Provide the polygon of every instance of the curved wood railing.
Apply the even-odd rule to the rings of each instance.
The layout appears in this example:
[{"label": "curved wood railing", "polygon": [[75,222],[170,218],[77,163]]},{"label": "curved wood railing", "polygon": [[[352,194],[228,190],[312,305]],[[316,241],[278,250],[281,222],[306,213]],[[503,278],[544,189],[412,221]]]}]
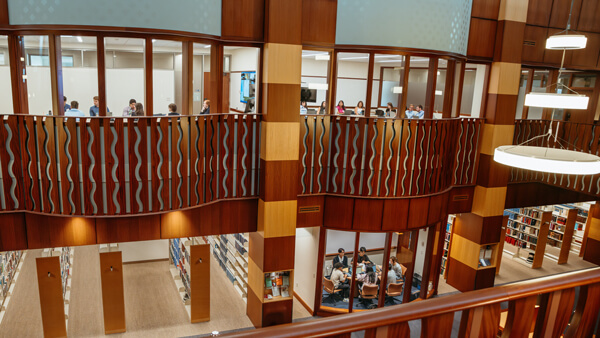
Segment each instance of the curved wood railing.
[{"label": "curved wood railing", "polygon": [[[590,124],[566,122],[562,121],[538,120],[516,120],[513,144],[520,144],[537,136],[544,135],[551,127],[554,134],[558,134],[558,139],[556,142],[553,138],[539,138],[528,144],[531,145],[555,148],[564,148],[599,155],[600,151],[600,126]],[[596,175],[569,175],[537,172],[521,169],[511,168],[510,178],[510,182],[520,183],[525,182],[540,182],[592,195],[600,195],[600,174]]]},{"label": "curved wood railing", "polygon": [[394,119],[320,115],[301,115],[299,175],[300,179],[299,194],[306,195],[323,193],[371,197],[396,197],[425,195],[440,192],[451,186],[475,184],[479,141],[483,119],[469,118],[434,120]]},{"label": "curved wood railing", "polygon": [[214,115],[124,118],[97,117],[80,119],[49,116],[17,115],[3,115],[0,130],[0,211],[22,210],[53,214],[97,216],[152,213],[186,208],[224,199],[258,196],[259,183],[260,115],[216,114]]},{"label": "curved wood railing", "polygon": [[[564,333],[564,337],[591,337],[600,311],[600,268],[591,269],[530,280],[507,285],[436,298],[402,305],[382,308],[337,316],[223,335],[225,337],[349,337],[352,332],[365,330],[365,337],[410,337],[409,321],[421,320],[421,337],[451,337],[455,312],[462,311],[462,318],[459,330],[459,337],[496,337],[501,323],[501,302],[509,302],[501,337],[528,337],[532,331],[535,337],[559,337]],[[575,300],[577,286],[579,293]]]}]

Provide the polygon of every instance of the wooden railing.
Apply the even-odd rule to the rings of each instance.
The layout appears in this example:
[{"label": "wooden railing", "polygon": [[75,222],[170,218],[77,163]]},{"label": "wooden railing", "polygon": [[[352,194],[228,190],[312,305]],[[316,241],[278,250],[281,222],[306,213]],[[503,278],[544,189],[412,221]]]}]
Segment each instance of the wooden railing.
[{"label": "wooden railing", "polygon": [[223,115],[123,118],[72,118],[25,115],[3,115],[0,130],[0,211],[23,210],[54,214],[99,216],[159,212],[190,207],[223,199],[258,196],[259,183],[260,115]]},{"label": "wooden railing", "polygon": [[[365,337],[411,337],[411,330],[407,322],[415,320],[420,321],[421,337],[450,337],[453,329],[455,312],[462,311],[462,319],[458,329],[460,337],[497,337],[502,326],[501,337],[528,337],[532,332],[534,337],[559,337],[563,334],[567,337],[591,337],[596,326],[600,308],[600,267],[586,270],[541,278],[522,282],[400,305],[359,312],[314,320],[222,335],[228,337],[349,337],[352,332],[365,330]],[[500,305],[504,302],[508,302],[508,308],[503,311]]]},{"label": "wooden railing", "polygon": [[426,120],[367,118],[345,116],[303,115],[301,119],[300,148],[300,181],[299,194],[303,195],[324,193],[372,197],[392,197],[426,195],[442,191],[453,185],[469,185],[475,183],[477,170],[478,148],[483,119],[458,119]]},{"label": "wooden railing", "polygon": [[[600,126],[589,124],[558,121],[542,120],[517,120],[515,123],[515,128],[513,144],[520,144],[537,136],[544,135],[551,127],[554,135],[558,135],[557,142],[554,137],[541,137],[527,144],[531,145],[555,148],[562,148],[584,152],[597,155],[600,153]],[[539,182],[561,187],[567,189],[594,195],[600,195],[600,175],[575,175],[553,174],[532,171],[521,169],[511,168],[510,178],[510,182],[520,183],[521,182]]]}]

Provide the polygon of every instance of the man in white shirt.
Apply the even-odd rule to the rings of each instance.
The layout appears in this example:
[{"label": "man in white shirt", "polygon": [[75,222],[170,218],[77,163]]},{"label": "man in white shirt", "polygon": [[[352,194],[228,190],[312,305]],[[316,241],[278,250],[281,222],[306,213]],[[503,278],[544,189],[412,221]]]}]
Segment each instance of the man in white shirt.
[{"label": "man in white shirt", "polygon": [[342,272],[343,267],[342,263],[338,262],[333,265],[334,269],[331,276],[331,280],[334,285],[334,289],[342,289],[343,302],[348,302],[349,292],[350,285],[348,284],[346,276],[343,271]]},{"label": "man in white shirt", "polygon": [[[71,109],[69,109],[66,113],[65,111],[65,116],[81,117],[85,117],[86,116],[82,111],[78,110],[78,102],[76,101],[71,101]],[[79,122],[79,118],[78,117],[77,122]]]}]

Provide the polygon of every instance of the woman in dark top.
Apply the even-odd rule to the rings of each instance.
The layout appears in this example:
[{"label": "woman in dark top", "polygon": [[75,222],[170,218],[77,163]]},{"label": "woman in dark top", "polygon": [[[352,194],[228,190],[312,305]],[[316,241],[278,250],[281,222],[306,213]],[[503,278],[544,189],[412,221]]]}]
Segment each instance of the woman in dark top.
[{"label": "woman in dark top", "polygon": [[338,255],[335,256],[333,260],[333,262],[334,266],[337,262],[342,263],[344,269],[348,267],[348,258],[343,254],[345,254],[345,250],[343,248],[339,248],[338,251]]},{"label": "woman in dark top", "polygon": [[326,100],[325,102],[324,100],[321,104],[320,108],[319,109],[318,114],[326,114],[327,112]]}]

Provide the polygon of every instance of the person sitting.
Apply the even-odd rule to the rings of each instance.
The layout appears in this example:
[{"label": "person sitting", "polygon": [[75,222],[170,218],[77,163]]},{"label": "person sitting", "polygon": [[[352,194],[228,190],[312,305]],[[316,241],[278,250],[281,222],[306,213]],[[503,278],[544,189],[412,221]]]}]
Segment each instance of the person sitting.
[{"label": "person sitting", "polygon": [[[78,102],[76,101],[72,101],[70,107],[71,107],[66,113],[65,111],[65,116],[71,116],[84,117],[86,116],[82,111],[78,110]],[[76,121],[79,122],[79,118],[77,118]]]},{"label": "person sitting", "polygon": [[320,108],[319,106],[318,114],[326,114],[327,112],[327,108],[326,101],[322,101]]},{"label": "person sitting", "polygon": [[143,105],[142,103],[136,103],[135,105],[135,109],[134,116],[143,116],[145,115]]},{"label": "person sitting", "polygon": [[414,113],[415,115],[414,105],[412,104],[410,104],[408,108],[405,112],[405,117],[411,119],[409,118],[413,118]]},{"label": "person sitting", "polygon": [[385,112],[385,116],[388,117],[395,117],[396,115],[396,111],[393,106],[392,102],[388,102],[387,104],[387,108]]},{"label": "person sitting", "polygon": [[[99,116],[99,96],[95,96],[94,95],[93,100],[94,105],[90,107],[89,111],[89,115],[95,117],[95,116]],[[107,116],[109,116],[110,111],[107,106]]]},{"label": "person sitting", "polygon": [[365,264],[372,264],[368,256],[367,254],[366,256],[366,249],[365,247],[361,247],[359,250],[359,256],[357,261],[360,265],[360,263],[367,265]]},{"label": "person sitting", "polygon": [[129,105],[124,108],[122,116],[135,116],[135,110],[136,100],[134,99],[130,99],[129,101]]},{"label": "person sitting", "polygon": [[[363,286],[377,286],[377,277],[376,273],[371,270],[366,273],[359,274],[356,279],[359,284],[358,283],[360,295],[361,294],[362,296],[362,292]],[[364,299],[361,297],[360,301],[365,308],[369,308],[373,305],[372,299]]]},{"label": "person sitting", "polygon": [[422,105],[418,105],[416,108],[416,110],[413,115],[413,118],[423,119],[424,117],[424,112],[423,107]]},{"label": "person sitting", "polygon": [[338,255],[335,256],[333,260],[333,264],[335,265],[335,263],[342,263],[343,267],[344,268],[348,268],[348,258],[343,254],[345,254],[345,250],[343,248],[339,248],[338,251]]},{"label": "person sitting", "polygon": [[301,101],[300,110],[300,114],[302,115],[306,115],[308,111],[307,102],[305,101]]},{"label": "person sitting", "polygon": [[397,282],[396,278],[396,274],[393,269],[392,264],[388,265],[387,281],[386,286],[387,288],[391,283],[395,283]]},{"label": "person sitting", "polygon": [[202,110],[201,108],[200,114],[210,114],[210,100],[204,100]]},{"label": "person sitting", "polygon": [[355,115],[364,115],[365,109],[364,110],[364,105],[363,101],[359,101],[357,104],[357,105],[354,110]]},{"label": "person sitting", "polygon": [[168,109],[169,111],[168,116],[178,116],[181,114],[177,113],[177,107],[175,103],[172,103],[168,105]]},{"label": "person sitting", "polygon": [[337,263],[333,264],[334,271],[332,272],[331,279],[334,285],[334,289],[338,289],[342,290],[342,296],[344,302],[348,302],[349,292],[350,286],[347,279],[346,275],[342,272],[343,267],[342,263]]},{"label": "person sitting", "polygon": [[399,281],[403,281],[404,279],[402,272],[402,268],[398,261],[397,257],[395,256],[391,256],[390,259],[390,264],[396,276],[396,280]]},{"label": "person sitting", "polygon": [[346,112],[345,111],[346,108],[343,100],[340,100],[338,103],[337,107],[336,105],[336,113],[340,115],[342,115]]},{"label": "person sitting", "polygon": [[70,108],[71,110],[71,106],[67,103],[67,97],[65,96],[63,96],[64,108],[64,112],[67,112]]}]

